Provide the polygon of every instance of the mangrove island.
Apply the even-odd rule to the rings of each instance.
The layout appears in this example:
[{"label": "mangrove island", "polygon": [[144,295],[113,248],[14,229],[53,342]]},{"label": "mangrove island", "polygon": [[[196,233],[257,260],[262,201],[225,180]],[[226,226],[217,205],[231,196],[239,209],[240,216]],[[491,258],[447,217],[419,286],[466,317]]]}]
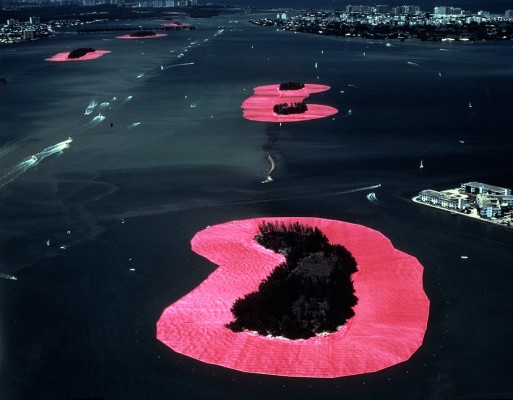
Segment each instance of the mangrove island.
[{"label": "mangrove island", "polygon": [[281,336],[292,340],[305,339],[319,335],[334,332],[355,314],[352,308],[358,302],[350,275],[357,271],[356,260],[344,246],[330,244],[324,233],[319,229],[305,226],[297,222],[287,225],[283,223],[264,222],[259,225],[259,232],[255,238],[256,242],[265,247],[285,256],[286,261],[275,268],[271,274],[259,284],[258,290],[236,300],[231,309],[235,319],[226,326],[237,333],[246,330],[254,331],[263,336]]},{"label": "mangrove island", "polygon": [[84,56],[89,53],[95,52],[96,50],[92,48],[77,48],[79,49],[72,50],[67,56],[68,59],[75,59],[80,58]]},{"label": "mangrove island", "polygon": [[299,90],[304,88],[305,87],[304,83],[298,82],[285,82],[287,83],[282,83],[279,85],[279,89],[280,91]]},{"label": "mangrove island", "polygon": [[280,115],[284,115],[297,114],[305,113],[308,109],[307,105],[302,101],[303,102],[295,102],[290,104],[286,103],[282,103],[276,104],[273,107],[273,112]]},{"label": "mangrove island", "polygon": [[129,37],[144,37],[155,36],[156,34],[156,33],[151,31],[141,30],[142,31],[137,31],[130,33]]}]

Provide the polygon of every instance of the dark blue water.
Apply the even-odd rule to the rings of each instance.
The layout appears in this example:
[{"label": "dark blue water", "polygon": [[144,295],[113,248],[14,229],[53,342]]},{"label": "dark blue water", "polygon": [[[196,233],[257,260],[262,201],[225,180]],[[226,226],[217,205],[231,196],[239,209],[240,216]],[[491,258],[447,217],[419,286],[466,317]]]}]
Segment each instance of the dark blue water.
[{"label": "dark blue water", "polygon": [[[512,313],[510,260],[513,253],[513,231],[415,205],[409,200],[423,188],[444,189],[472,180],[513,187],[511,116],[513,73],[513,48],[509,42],[460,45],[368,42],[285,33],[249,26],[241,15],[203,21],[196,32],[174,32],[166,38],[140,41],[111,40],[114,35],[62,36],[45,41],[0,49],[1,65],[8,84],[0,88],[0,167],[4,184],[0,189],[0,272],[17,276],[18,281],[0,279],[0,395],[7,399],[70,399],[102,396],[106,399],[248,399],[270,398],[433,399],[504,398],[513,396],[510,374]],[[235,219],[278,216],[317,216],[363,224],[387,234],[396,248],[416,256],[425,267],[424,285],[432,306],[424,345],[408,361],[376,373],[329,380],[283,378],[246,374],[202,363],[174,353],[155,339],[155,324],[164,308],[193,289],[216,267],[190,251],[190,238],[206,226]],[[277,125],[246,121],[239,108],[255,86],[291,80],[331,85],[332,90],[312,96],[308,101],[335,106],[341,111],[332,119]],[[112,50],[111,54],[92,62],[51,64],[42,60],[56,53],[84,46]],[[83,113],[91,101],[111,103],[101,110],[103,122]],[[268,152],[277,160],[273,183],[264,184]],[[49,156],[22,172],[23,161],[46,150]],[[72,136],[71,146],[53,154],[50,148]],[[369,202],[365,195],[375,191],[378,202]],[[219,34],[218,25],[230,27]]]}]

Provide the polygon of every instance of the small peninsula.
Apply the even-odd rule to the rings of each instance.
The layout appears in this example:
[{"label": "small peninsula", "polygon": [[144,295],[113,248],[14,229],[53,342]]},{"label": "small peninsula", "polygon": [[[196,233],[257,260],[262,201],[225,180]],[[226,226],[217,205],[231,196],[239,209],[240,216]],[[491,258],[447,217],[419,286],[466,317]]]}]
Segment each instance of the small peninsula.
[{"label": "small peninsula", "polygon": [[305,339],[319,335],[334,332],[355,314],[352,308],[358,302],[350,275],[357,271],[356,261],[346,248],[340,245],[332,245],[318,227],[309,227],[296,222],[290,224],[266,222],[259,224],[259,232],[255,238],[259,244],[285,256],[286,261],[274,269],[270,275],[260,283],[258,290],[236,300],[231,310],[235,319],[226,326],[235,332],[246,330],[255,331],[264,336],[281,336],[292,340]]}]

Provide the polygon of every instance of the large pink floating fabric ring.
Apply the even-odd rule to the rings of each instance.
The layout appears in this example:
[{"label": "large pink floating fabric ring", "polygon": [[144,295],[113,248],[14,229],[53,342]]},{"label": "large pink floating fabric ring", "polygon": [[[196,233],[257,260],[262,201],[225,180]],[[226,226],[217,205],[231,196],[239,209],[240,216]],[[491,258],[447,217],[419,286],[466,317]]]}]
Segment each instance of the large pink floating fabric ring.
[{"label": "large pink floating fabric ring", "polygon": [[243,111],[243,116],[247,119],[254,121],[267,122],[292,122],[312,120],[327,117],[339,113],[336,108],[324,105],[314,104],[308,104],[308,109],[305,113],[296,114],[280,115],[273,112],[274,105],[281,103],[300,103],[312,93],[317,93],[329,90],[329,86],[317,84],[305,84],[303,88],[298,90],[280,90],[280,84],[278,84],[255,87],[253,96],[245,100],[242,105]]},{"label": "large pink floating fabric ring", "polygon": [[68,58],[69,52],[64,52],[58,53],[53,56],[49,58],[45,59],[46,61],[59,62],[67,62],[82,61],[96,59],[101,57],[105,54],[112,53],[108,50],[95,50],[87,53],[83,56],[78,58]]},{"label": "large pink floating fabric ring", "polygon": [[[157,324],[157,338],[175,351],[204,362],[252,373],[299,377],[332,378],[374,372],[408,360],[421,345],[426,331],[429,309],[429,301],[424,291],[422,282],[423,268],[417,259],[394,248],[389,239],[379,232],[363,226],[340,221],[316,218],[276,218],[272,217],[233,221],[210,227],[197,233],[191,241],[192,250],[220,266],[194,290],[164,310]],[[291,223],[298,222],[306,226],[317,227],[326,235],[332,244],[339,244],[347,248],[357,261],[359,271],[352,275],[358,303],[354,308],[355,316],[336,332],[303,340],[266,337],[247,331],[236,333],[224,326],[234,319],[230,310],[235,300],[258,289],[258,285],[277,266],[285,260],[283,256],[261,246],[254,239],[262,221]]]}]

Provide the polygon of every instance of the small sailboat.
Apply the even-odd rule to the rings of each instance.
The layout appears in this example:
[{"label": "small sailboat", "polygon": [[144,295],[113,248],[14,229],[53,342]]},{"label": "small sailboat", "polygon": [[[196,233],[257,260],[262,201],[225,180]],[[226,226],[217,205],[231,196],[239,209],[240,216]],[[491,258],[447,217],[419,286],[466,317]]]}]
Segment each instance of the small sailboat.
[{"label": "small sailboat", "polygon": [[423,160],[420,161],[420,166],[419,167],[420,169],[424,168],[423,164]]},{"label": "small sailboat", "polygon": [[319,68],[318,67],[318,63],[316,61],[315,65],[315,69]]},{"label": "small sailboat", "polygon": [[468,105],[470,109],[471,107],[472,109],[472,104],[470,101]]}]

